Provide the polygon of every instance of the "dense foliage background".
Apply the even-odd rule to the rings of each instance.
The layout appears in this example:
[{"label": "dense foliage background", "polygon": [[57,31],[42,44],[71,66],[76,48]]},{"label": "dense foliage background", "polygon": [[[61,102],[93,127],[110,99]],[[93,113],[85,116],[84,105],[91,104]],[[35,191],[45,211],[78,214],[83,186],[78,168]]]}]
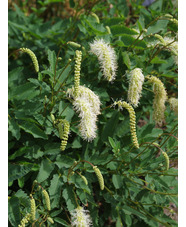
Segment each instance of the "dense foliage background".
[{"label": "dense foliage background", "polygon": [[[89,211],[94,226],[130,226],[134,227],[147,226],[177,226],[176,218],[177,208],[177,116],[166,102],[165,121],[161,127],[156,125],[153,119],[153,100],[154,96],[151,83],[145,80],[139,106],[135,108],[138,140],[140,145],[139,150],[134,147],[131,138],[128,111],[119,111],[111,105],[116,100],[127,100],[128,82],[128,72],[137,67],[142,69],[145,76],[150,74],[156,76],[164,83],[169,98],[173,97],[177,98],[177,65],[176,58],[168,48],[159,44],[153,45],[157,38],[153,35],[170,36],[177,42],[177,25],[170,18],[177,18],[177,8],[176,1],[166,0],[157,0],[149,6],[142,5],[143,1],[119,0],[65,1],[61,0],[29,1],[9,1],[9,114],[8,118],[9,126],[9,226],[18,226],[25,215],[30,212],[30,193],[36,201],[36,222],[27,224],[29,226],[70,226],[70,211],[76,209],[77,203]],[[97,138],[92,142],[88,142],[82,139],[77,128],[79,118],[66,94],[67,89],[72,87],[74,82],[74,60],[76,48],[82,51],[81,84],[91,89],[101,98],[101,114],[98,118]],[[102,38],[109,43],[116,50],[118,67],[116,80],[110,83],[104,79],[100,70],[97,57],[91,54],[89,44],[96,38]],[[67,119],[70,123],[70,133],[67,146],[64,152],[60,150],[60,140],[58,130],[52,122],[51,113],[58,119]],[[35,72],[33,64],[29,56],[18,50],[22,47],[30,48],[36,55],[39,63],[39,73]],[[105,188],[102,192],[95,174],[91,166],[82,160],[88,161],[99,168],[104,178]],[[51,211],[47,211],[41,192],[44,188],[49,193],[51,205]],[[168,154],[170,162],[170,168],[166,171],[163,150]],[[74,169],[75,174],[67,178],[69,172],[75,161],[81,161]],[[67,41],[74,41],[82,46],[78,48],[69,45]],[[85,184],[77,171],[87,178],[88,185]],[[90,13],[94,12],[99,18],[100,22]],[[47,220],[49,216],[53,219],[54,225]]]}]

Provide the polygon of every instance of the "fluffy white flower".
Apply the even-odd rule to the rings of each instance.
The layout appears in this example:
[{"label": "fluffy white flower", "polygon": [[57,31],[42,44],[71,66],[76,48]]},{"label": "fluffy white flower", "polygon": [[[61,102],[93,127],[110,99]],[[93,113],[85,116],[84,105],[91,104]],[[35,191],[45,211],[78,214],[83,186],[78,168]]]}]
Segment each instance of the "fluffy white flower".
[{"label": "fluffy white flower", "polygon": [[140,68],[136,68],[130,72],[129,75],[129,84],[128,95],[128,99],[129,103],[136,107],[138,106],[139,100],[141,96],[143,81],[144,83],[144,74],[143,76],[142,71]]},{"label": "fluffy white flower", "polygon": [[76,209],[70,212],[71,214],[71,224],[72,226],[81,227],[88,227],[92,225],[92,222],[90,218],[89,211],[84,209],[84,208],[80,206],[79,205]]},{"label": "fluffy white flower", "polygon": [[81,135],[85,140],[92,141],[95,137],[96,139],[96,131],[97,127],[96,125],[97,117],[93,110],[92,106],[91,105],[87,100],[85,97],[77,97],[73,102],[73,104],[75,111],[79,113],[79,117],[81,118],[79,126],[79,130],[81,134]]},{"label": "fluffy white flower", "polygon": [[[83,86],[79,86],[79,92],[78,97],[87,99],[87,100],[90,104],[93,110],[93,111],[96,115],[100,114],[100,107],[101,103],[99,97],[100,96],[98,96],[91,90],[90,89]],[[74,99],[75,95],[75,90],[73,86],[72,88],[67,90],[67,95],[69,95],[69,97],[73,97]]]},{"label": "fluffy white flower", "polygon": [[100,40],[94,40],[94,42],[92,43],[90,43],[90,51],[98,57],[99,63],[101,67],[102,72],[104,76],[108,81],[113,81],[115,78],[116,76],[117,62],[116,58],[117,59],[114,49],[107,43],[102,39],[98,39]]}]

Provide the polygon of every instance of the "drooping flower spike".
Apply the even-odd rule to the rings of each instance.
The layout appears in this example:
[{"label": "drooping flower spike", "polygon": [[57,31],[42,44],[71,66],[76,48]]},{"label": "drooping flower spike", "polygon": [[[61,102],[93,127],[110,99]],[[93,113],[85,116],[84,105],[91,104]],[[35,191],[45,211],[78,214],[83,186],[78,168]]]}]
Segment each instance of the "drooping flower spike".
[{"label": "drooping flower spike", "polygon": [[76,112],[79,113],[79,117],[81,118],[79,126],[79,130],[83,139],[87,140],[88,141],[92,141],[95,137],[96,139],[96,133],[97,125],[96,127],[97,116],[94,112],[91,105],[87,100],[85,97],[78,97],[73,101],[73,105]]},{"label": "drooping flower spike", "polygon": [[141,97],[142,87],[144,80],[144,74],[143,76],[142,71],[140,68],[136,68],[130,72],[129,75],[129,84],[128,95],[128,99],[129,103],[135,107],[137,107],[138,106],[140,97]]},{"label": "drooping flower spike", "polygon": [[[99,97],[100,96],[98,96],[91,90],[90,89],[83,86],[79,86],[79,93],[78,97],[81,98],[85,98],[89,102],[92,107],[93,111],[96,115],[100,114],[100,107],[101,103]],[[75,99],[75,90],[73,86],[72,88],[67,90],[67,95],[70,97]]]},{"label": "drooping flower spike", "polygon": [[30,202],[30,211],[31,209],[30,213],[32,221],[36,220],[35,219],[36,207],[35,200],[32,196],[33,195],[29,195],[31,196]]},{"label": "drooping flower spike", "polygon": [[153,86],[153,90],[155,97],[154,96],[153,106],[154,110],[153,113],[153,117],[156,123],[156,124],[161,125],[164,119],[165,106],[165,102],[167,99],[167,93],[165,89],[164,85],[159,78],[158,78],[154,76],[146,76],[146,80],[147,78],[151,84],[152,82]]},{"label": "drooping flower spike", "polygon": [[46,206],[48,211],[52,210],[51,209],[50,204],[50,198],[47,191],[46,190],[42,190],[42,193],[44,197]]},{"label": "drooping flower spike", "polygon": [[105,78],[106,79],[110,82],[114,80],[116,76],[117,62],[117,58],[114,49],[109,45],[111,44],[107,43],[102,39],[97,39],[99,40],[94,40],[93,43],[90,43],[90,52],[96,55],[98,58],[99,63],[103,74]]},{"label": "drooping flower spike", "polygon": [[27,213],[23,219],[22,218],[20,225],[19,223],[18,227],[25,227],[25,223],[26,224],[29,222],[31,215],[30,213]]},{"label": "drooping flower spike", "polygon": [[98,179],[101,191],[102,190],[104,190],[104,179],[100,171],[97,166],[94,166],[93,169]]},{"label": "drooping flower spike", "polygon": [[77,227],[88,227],[92,225],[92,221],[89,214],[89,211],[84,209],[83,207],[79,206],[74,210],[73,210],[69,213],[71,213],[71,225]]},{"label": "drooping flower spike", "polygon": [[22,50],[20,51],[27,53],[31,58],[34,65],[35,71],[38,72],[39,72],[39,66],[38,61],[36,56],[30,49],[26,48],[21,48],[18,50]]},{"label": "drooping flower spike", "polygon": [[170,99],[168,100],[171,108],[175,113],[177,116],[178,112],[178,99],[173,97],[172,98],[168,98]]},{"label": "drooping flower spike", "polygon": [[48,217],[47,220],[52,224],[54,224],[54,222],[52,218],[50,217]]},{"label": "drooping flower spike", "polygon": [[118,105],[119,109],[120,109],[124,108],[128,110],[130,119],[130,127],[132,138],[133,143],[136,148],[139,148],[139,145],[136,133],[136,119],[135,112],[132,106],[127,103],[128,102],[122,101],[118,101],[114,103],[114,105]]},{"label": "drooping flower spike", "polygon": [[170,169],[169,168],[169,157],[167,153],[166,152],[162,152],[163,155],[165,159],[166,166],[166,170]]},{"label": "drooping flower spike", "polygon": [[60,148],[63,152],[65,149],[67,144],[69,132],[70,130],[70,125],[68,121],[64,119],[63,120],[59,120],[59,122],[57,126],[58,127],[59,135],[61,140],[61,144]]}]

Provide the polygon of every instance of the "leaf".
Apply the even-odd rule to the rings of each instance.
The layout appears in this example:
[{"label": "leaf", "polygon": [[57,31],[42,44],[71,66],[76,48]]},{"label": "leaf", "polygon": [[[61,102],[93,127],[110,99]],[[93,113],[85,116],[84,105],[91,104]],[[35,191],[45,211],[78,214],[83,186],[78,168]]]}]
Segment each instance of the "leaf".
[{"label": "leaf", "polygon": [[56,92],[60,87],[61,85],[65,80],[69,74],[71,70],[71,65],[67,66],[66,68],[64,67],[63,69],[59,70],[58,70],[56,74],[57,74],[56,81],[57,79],[57,84],[56,82],[54,89]]},{"label": "leaf", "polygon": [[111,33],[115,36],[122,36],[123,34],[134,35],[139,35],[137,34],[139,33],[134,30],[127,27],[123,25],[114,25],[110,27],[111,31]]},{"label": "leaf", "polygon": [[20,204],[21,205],[26,206],[24,207],[29,207],[30,205],[30,199],[28,195],[22,190],[21,189],[19,190],[15,193],[15,196],[19,198]]},{"label": "leaf", "polygon": [[9,126],[9,131],[11,131],[13,137],[15,137],[18,141],[20,138],[21,134],[20,133],[20,129],[18,123],[12,118],[8,120]]},{"label": "leaf", "polygon": [[71,148],[76,149],[83,147],[82,146],[82,144],[80,142],[80,138],[78,137],[79,138],[75,138],[71,146]]},{"label": "leaf", "polygon": [[62,194],[65,200],[68,210],[69,211],[74,210],[72,209],[76,209],[77,205],[76,203],[72,186],[67,185],[65,189],[63,190]]},{"label": "leaf", "polygon": [[110,18],[103,21],[106,26],[118,25],[119,23],[124,21],[125,19],[126,18],[118,17],[112,17],[114,18]]},{"label": "leaf", "polygon": [[46,159],[43,159],[41,163],[40,169],[38,174],[37,177],[37,181],[40,183],[47,179],[50,175],[54,168],[54,164],[48,161],[50,160]]},{"label": "leaf", "polygon": [[25,132],[29,133],[35,138],[37,138],[48,139],[47,135],[35,124],[30,122],[21,121],[19,124],[20,128],[22,128]]},{"label": "leaf", "polygon": [[10,182],[20,178],[28,173],[32,169],[33,165],[31,164],[26,165],[10,164],[9,162],[8,167],[8,181]]},{"label": "leaf", "polygon": [[101,138],[103,142],[108,140],[109,135],[111,137],[113,137],[115,129],[116,129],[116,126],[119,120],[119,112],[114,112],[114,114],[112,116],[107,122],[103,130]]},{"label": "leaf", "polygon": [[20,81],[20,75],[21,75],[24,68],[25,67],[18,67],[9,72],[8,77],[8,85],[9,87],[13,86],[13,82],[17,82]]},{"label": "leaf", "polygon": [[63,226],[69,227],[70,224],[69,224],[64,220],[58,217],[54,218],[54,221],[62,225]]},{"label": "leaf", "polygon": [[125,36],[124,34],[121,38],[121,42],[122,40],[123,46],[129,47],[127,46],[133,45],[133,48],[137,48],[142,49],[146,48],[147,46],[144,40],[137,40],[136,42],[136,38],[134,38],[130,35],[125,34]]},{"label": "leaf", "polygon": [[117,148],[116,147],[116,145],[114,141],[111,137],[108,137],[109,142],[113,149]]},{"label": "leaf", "polygon": [[33,78],[29,78],[28,80],[32,83],[36,85],[37,87],[41,87],[44,91],[46,91],[50,92],[51,89],[50,88],[45,82],[41,81],[38,80]]},{"label": "leaf", "polygon": [[116,174],[112,175],[112,181],[114,185],[115,188],[118,189],[123,185],[122,179],[123,180],[121,176],[119,175],[114,175]]},{"label": "leaf", "polygon": [[129,70],[131,66],[131,64],[130,59],[128,54],[125,50],[125,52],[122,52],[123,61],[128,68]]},{"label": "leaf", "polygon": [[24,184],[24,177],[18,179],[18,184],[20,188],[23,188]]},{"label": "leaf", "polygon": [[64,168],[62,167],[68,168],[72,166],[75,160],[67,156],[63,155],[58,155],[56,159],[56,160],[55,164],[60,168]]},{"label": "leaf", "polygon": [[[86,23],[93,32],[95,35],[106,35],[107,33],[106,29],[104,28],[103,24],[99,24],[91,22],[90,22],[84,18],[85,19],[81,22],[83,26],[83,21],[86,22]],[[84,26],[86,27],[85,24]]]},{"label": "leaf", "polygon": [[48,190],[50,195],[51,205],[52,208],[58,207],[59,205],[61,194],[62,185],[65,184],[62,181],[61,177],[57,174],[55,174],[54,176],[53,174],[53,179],[51,180],[49,189]]},{"label": "leaf", "polygon": [[132,214],[136,215],[142,218],[144,218],[144,214],[143,216],[140,212],[133,208],[126,205],[123,205],[122,208],[126,214],[130,214],[128,215]]},{"label": "leaf", "polygon": [[49,68],[53,75],[54,77],[55,71],[56,57],[55,51],[52,51],[48,49],[48,53],[47,51],[48,55],[48,59],[50,66]]},{"label": "leaf", "polygon": [[159,20],[156,22],[148,28],[146,35],[150,35],[152,32],[152,34],[157,33],[161,32],[159,31],[164,31],[162,32],[166,31],[168,22],[170,21],[167,20]]},{"label": "leaf", "polygon": [[39,94],[39,90],[35,90],[35,85],[31,83],[25,83],[25,84],[18,86],[15,87],[11,89],[9,89],[9,100],[13,99],[20,100],[27,100],[32,99]]},{"label": "leaf", "polygon": [[20,223],[21,218],[20,213],[20,208],[19,199],[16,197],[14,196],[10,198],[8,204],[8,216],[9,220],[12,225],[12,226],[17,227]]},{"label": "leaf", "polygon": [[164,60],[159,58],[157,55],[156,57],[152,59],[150,63],[155,64],[164,64],[162,63],[166,64],[168,62]]}]

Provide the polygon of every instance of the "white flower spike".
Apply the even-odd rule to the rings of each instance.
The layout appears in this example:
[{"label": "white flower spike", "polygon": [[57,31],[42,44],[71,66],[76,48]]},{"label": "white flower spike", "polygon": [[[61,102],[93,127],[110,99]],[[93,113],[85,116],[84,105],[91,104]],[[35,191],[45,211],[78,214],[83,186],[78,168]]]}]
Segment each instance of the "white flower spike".
[{"label": "white flower spike", "polygon": [[90,103],[88,102],[86,98],[82,97],[79,97],[74,100],[73,104],[75,111],[79,113],[79,117],[81,118],[79,126],[79,130],[83,139],[87,140],[88,141],[92,141],[95,137],[96,139],[96,131],[97,127],[96,125],[97,117],[92,108]]},{"label": "white flower spike", "polygon": [[135,107],[137,107],[138,106],[140,97],[141,97],[142,87],[144,80],[144,74],[143,76],[142,71],[140,68],[136,68],[130,72],[129,77],[129,84],[128,95],[128,99],[129,103],[133,105]]},{"label": "white flower spike", "polygon": [[98,39],[100,40],[94,40],[94,42],[92,43],[90,43],[90,52],[96,55],[98,58],[101,69],[104,76],[109,82],[114,80],[116,76],[117,62],[117,58],[114,49],[107,43],[102,39]]},{"label": "white flower spike", "polygon": [[80,206],[79,205],[76,209],[70,212],[71,214],[71,224],[72,226],[81,227],[87,227],[92,226],[92,222],[90,218],[89,211],[84,209],[84,208]]},{"label": "white flower spike", "polygon": [[[101,103],[99,98],[100,97],[96,95],[93,91],[88,88],[83,86],[79,86],[79,93],[78,97],[87,99],[87,100],[90,104],[91,105],[93,110],[96,115],[100,114],[100,107]],[[71,97],[75,98],[75,90],[73,86],[72,88],[67,90],[67,96],[68,94],[70,98]]]}]

